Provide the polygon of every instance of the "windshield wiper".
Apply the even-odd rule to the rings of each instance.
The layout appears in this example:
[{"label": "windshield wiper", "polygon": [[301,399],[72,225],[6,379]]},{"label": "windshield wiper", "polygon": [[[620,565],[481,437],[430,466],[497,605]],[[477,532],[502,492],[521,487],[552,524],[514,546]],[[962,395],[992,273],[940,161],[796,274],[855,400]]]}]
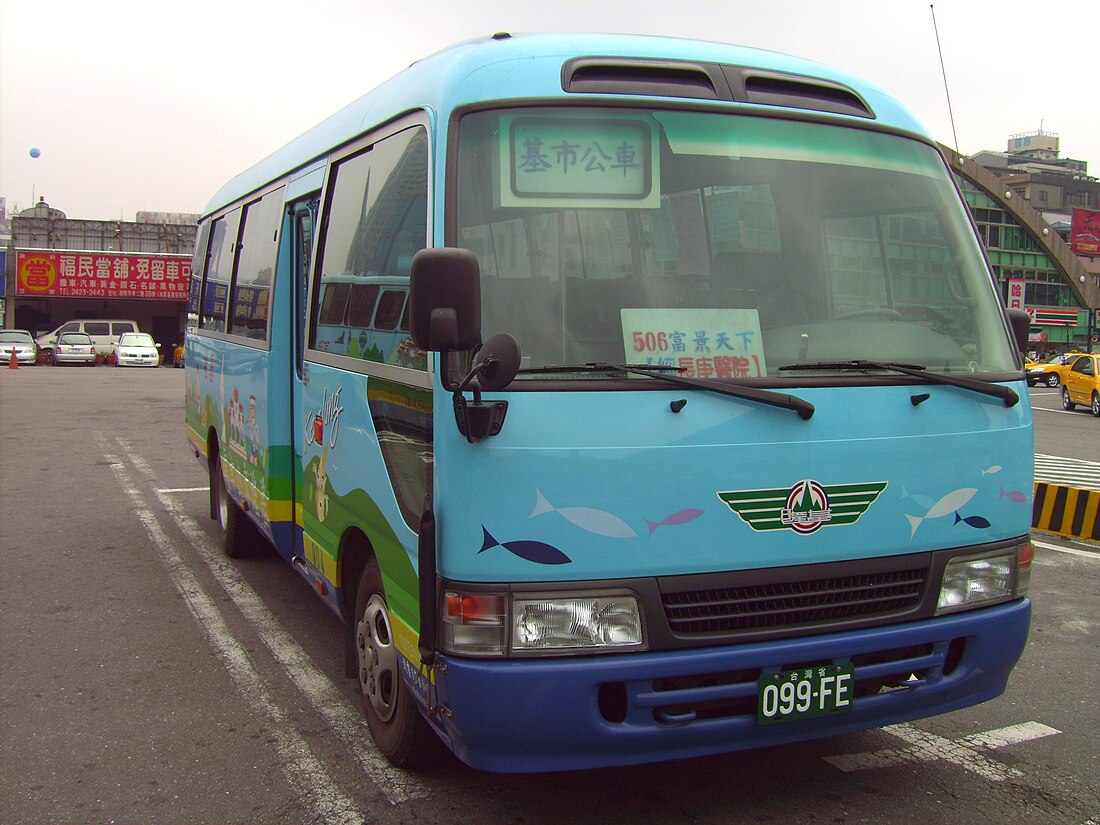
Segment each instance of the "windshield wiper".
[{"label": "windshield wiper", "polygon": [[856,371],[873,370],[892,371],[921,378],[933,383],[954,386],[1002,399],[1006,407],[1013,407],[1019,400],[1019,396],[1012,388],[978,379],[927,371],[926,366],[891,362],[878,362],[858,359],[849,361],[823,362],[790,364],[779,367],[780,371],[813,370],[849,370]]},{"label": "windshield wiper", "polygon": [[683,371],[682,367],[648,364],[612,364],[595,362],[573,365],[553,365],[541,367],[522,368],[518,372],[527,374],[565,372],[612,372],[633,373],[696,389],[708,390],[722,394],[794,411],[804,420],[811,418],[815,410],[812,404],[796,396],[754,388],[670,374]]}]

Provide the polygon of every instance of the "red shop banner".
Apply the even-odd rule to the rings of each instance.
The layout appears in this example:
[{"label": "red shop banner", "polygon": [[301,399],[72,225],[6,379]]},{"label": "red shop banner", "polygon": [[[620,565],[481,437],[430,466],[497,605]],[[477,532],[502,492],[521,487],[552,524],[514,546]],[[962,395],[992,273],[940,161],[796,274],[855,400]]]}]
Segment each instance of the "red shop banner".
[{"label": "red shop banner", "polygon": [[1071,250],[1078,255],[1095,256],[1100,254],[1100,211],[1088,210],[1075,207],[1072,212],[1071,225]]},{"label": "red shop banner", "polygon": [[191,262],[190,256],[168,255],[143,255],[103,252],[20,251],[16,250],[16,294],[23,296],[87,298],[115,298],[187,301],[188,296]]}]

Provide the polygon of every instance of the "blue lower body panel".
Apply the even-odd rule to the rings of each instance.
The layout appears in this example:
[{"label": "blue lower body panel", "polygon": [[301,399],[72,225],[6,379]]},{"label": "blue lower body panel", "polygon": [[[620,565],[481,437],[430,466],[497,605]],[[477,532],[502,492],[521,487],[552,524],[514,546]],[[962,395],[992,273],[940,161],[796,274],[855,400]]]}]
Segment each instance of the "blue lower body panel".
[{"label": "blue lower body panel", "polygon": [[[442,720],[456,755],[475,768],[501,772],[528,772],[584,769],[694,757],[824,737],[897,723],[967,707],[999,696],[1024,649],[1030,623],[1031,603],[1027,599],[983,609],[902,625],[771,642],[641,654],[497,661],[443,657],[447,671],[438,675],[438,699],[451,712]],[[757,683],[759,674],[828,663],[853,663],[855,695],[850,712],[823,717],[765,725],[757,724]]]}]

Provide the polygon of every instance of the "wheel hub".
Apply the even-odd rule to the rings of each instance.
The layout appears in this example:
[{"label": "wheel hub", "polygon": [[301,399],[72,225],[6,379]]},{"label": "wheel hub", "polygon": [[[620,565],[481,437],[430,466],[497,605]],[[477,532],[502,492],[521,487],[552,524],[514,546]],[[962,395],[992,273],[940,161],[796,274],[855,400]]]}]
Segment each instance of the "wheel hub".
[{"label": "wheel hub", "polygon": [[358,658],[358,672],[361,691],[369,701],[374,711],[382,722],[390,721],[395,711],[397,687],[399,683],[397,652],[393,642],[385,602],[379,594],[374,594],[369,601],[365,612],[356,629],[356,642]]}]

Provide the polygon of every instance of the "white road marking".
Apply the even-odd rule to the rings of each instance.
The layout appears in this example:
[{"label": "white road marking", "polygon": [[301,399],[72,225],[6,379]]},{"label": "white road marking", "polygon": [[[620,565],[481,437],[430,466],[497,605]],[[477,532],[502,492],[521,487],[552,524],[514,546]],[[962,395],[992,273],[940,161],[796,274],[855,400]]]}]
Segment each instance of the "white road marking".
[{"label": "white road marking", "polygon": [[163,488],[156,491],[157,493],[170,494],[180,493],[201,492],[209,492],[209,486],[204,486],[200,487],[178,488]]},{"label": "white road marking", "polygon": [[[179,509],[178,505],[162,491],[157,491],[158,499],[245,618],[253,627],[276,660],[280,663],[290,678],[348,750],[355,756],[363,770],[394,805],[429,796],[429,790],[411,774],[392,766],[374,745],[361,712],[349,707],[345,697],[325,674],[316,668],[309,656],[285,630],[252,587],[242,579],[237,571],[194,520]],[[135,468],[149,481],[156,481],[152,470],[125,439],[118,438],[118,442]]]},{"label": "white road marking", "polygon": [[1068,411],[1056,408],[1049,408],[1038,406],[1032,406],[1032,411],[1038,411],[1061,414],[1074,415],[1082,415],[1081,411]]},{"label": "white road marking", "polygon": [[908,723],[904,723],[883,727],[881,731],[897,736],[910,744],[908,748],[885,749],[879,751],[823,757],[825,761],[846,772],[885,767],[900,764],[942,760],[956,765],[992,781],[1000,781],[1021,776],[1021,772],[988,757],[979,752],[1059,734],[1062,732],[1036,722],[1028,722],[963,737],[957,740],[951,740],[922,730]]},{"label": "white road marking", "polygon": [[213,601],[184,562],[129,476],[125,466],[111,451],[111,446],[101,433],[95,432],[93,436],[122,489],[129,499],[135,514],[145,529],[157,554],[200,629],[222,661],[241,695],[266,716],[282,763],[281,767],[286,781],[317,821],[343,823],[357,825],[365,819],[355,802],[338,788],[323,765],[311,751],[307,742],[295,729],[284,710],[272,699],[263,679],[255,669],[247,652],[233,635]]},{"label": "white road marking", "polygon": [[1100,561],[1100,552],[1093,552],[1066,547],[1059,546],[1043,542],[1033,540],[1032,543],[1034,547],[1058,552],[1083,558],[1087,558],[1093,561]]},{"label": "white road marking", "polygon": [[1034,473],[1037,481],[1096,490],[1100,490],[1100,462],[1083,459],[1041,454],[1036,454],[1034,458]]}]

